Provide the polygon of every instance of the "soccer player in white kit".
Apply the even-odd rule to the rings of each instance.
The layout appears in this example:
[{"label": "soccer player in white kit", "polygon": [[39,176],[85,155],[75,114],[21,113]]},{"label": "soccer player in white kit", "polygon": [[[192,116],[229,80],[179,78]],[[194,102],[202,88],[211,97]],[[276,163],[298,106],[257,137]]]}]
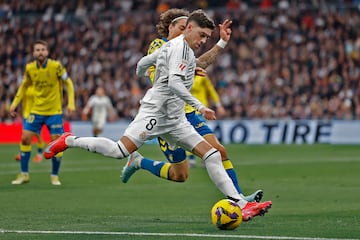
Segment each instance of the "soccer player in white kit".
[{"label": "soccer player in white kit", "polygon": [[[184,109],[185,102],[196,108],[207,120],[215,120],[215,112],[206,107],[188,92],[192,85],[195,72],[196,62],[195,56],[193,51],[201,47],[211,35],[215,27],[214,22],[200,9],[190,14],[183,34],[167,42],[162,48],[150,55],[145,56],[138,62],[137,75],[144,75],[149,66],[156,64],[155,82],[152,88],[148,90],[141,102],[138,114],[125,131],[124,135],[116,143],[108,138],[78,137],[69,133],[63,134],[61,138],[49,144],[44,151],[45,158],[50,158],[58,152],[64,151],[69,147],[81,148],[115,158],[124,158],[139,148],[145,141],[159,136],[175,146],[180,146],[192,152],[199,157],[203,159],[210,178],[222,193],[229,198],[237,202],[242,209],[249,203],[240,196],[222,165],[220,153],[201,137],[186,119]],[[261,203],[252,203],[254,207],[248,208],[248,219],[260,215],[269,209],[272,203],[270,201]]]},{"label": "soccer player in white kit", "polygon": [[91,119],[93,130],[93,136],[96,137],[100,134],[101,134],[103,130],[108,117],[111,119],[115,119],[116,116],[115,111],[112,104],[110,99],[105,93],[105,91],[103,87],[100,86],[96,88],[95,94],[90,97],[84,109],[83,110],[83,115],[87,116],[90,112],[91,110]]}]

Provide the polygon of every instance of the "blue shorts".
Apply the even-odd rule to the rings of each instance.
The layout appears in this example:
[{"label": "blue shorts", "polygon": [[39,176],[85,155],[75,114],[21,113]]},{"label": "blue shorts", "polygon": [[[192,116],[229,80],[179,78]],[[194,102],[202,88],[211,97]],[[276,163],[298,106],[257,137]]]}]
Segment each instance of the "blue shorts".
[{"label": "blue shorts", "polygon": [[[179,147],[175,149],[170,148],[168,144],[164,139],[158,138],[159,143],[161,151],[163,152],[167,159],[170,163],[178,163],[182,162],[187,159],[186,158],[186,151],[183,149]],[[202,116],[201,114],[196,114],[195,111],[190,113],[186,113],[186,115],[187,119],[190,123],[201,136],[204,136],[208,134],[214,134],[214,132],[210,129],[206,123],[206,121]]]},{"label": "blue shorts", "polygon": [[63,118],[63,114],[54,115],[48,116],[40,115],[31,113],[24,123],[23,129],[26,130],[34,132],[38,134],[40,134],[41,129],[43,125],[46,125],[51,135],[55,135],[56,134],[60,135],[65,132],[64,131]]},{"label": "blue shorts", "polygon": [[195,129],[201,136],[204,136],[208,134],[214,134],[214,132],[210,129],[206,123],[206,121],[202,116],[201,114],[196,114],[194,110],[193,112],[187,113],[186,112],[186,117],[187,119]]}]

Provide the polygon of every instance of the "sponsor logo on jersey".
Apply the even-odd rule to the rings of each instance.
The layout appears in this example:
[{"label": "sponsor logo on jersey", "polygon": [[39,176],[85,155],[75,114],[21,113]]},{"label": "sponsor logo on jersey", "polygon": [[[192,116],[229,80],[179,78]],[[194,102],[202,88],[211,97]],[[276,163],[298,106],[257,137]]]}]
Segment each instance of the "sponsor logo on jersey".
[{"label": "sponsor logo on jersey", "polygon": [[186,67],[186,65],[182,63],[181,62],[178,66],[178,68],[182,71],[184,71]]}]

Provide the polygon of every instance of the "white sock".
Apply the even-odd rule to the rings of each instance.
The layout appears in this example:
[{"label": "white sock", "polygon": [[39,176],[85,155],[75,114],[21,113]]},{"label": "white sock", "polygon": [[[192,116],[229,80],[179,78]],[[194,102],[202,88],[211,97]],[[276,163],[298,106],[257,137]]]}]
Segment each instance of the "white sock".
[{"label": "white sock", "polygon": [[94,152],[102,154],[102,155],[111,157],[116,158],[124,158],[128,156],[129,154],[126,148],[121,141],[115,142],[112,140],[107,138],[101,137],[82,137],[70,136],[66,138],[66,144],[70,147],[77,147],[85,149],[91,152]]},{"label": "white sock", "polygon": [[232,182],[230,178],[227,174],[223,166],[221,161],[221,157],[220,152],[213,148],[207,152],[203,157],[204,162],[209,176],[214,183],[217,187],[223,194],[231,199],[236,201],[242,209],[246,204],[248,202],[246,201],[240,196]]}]

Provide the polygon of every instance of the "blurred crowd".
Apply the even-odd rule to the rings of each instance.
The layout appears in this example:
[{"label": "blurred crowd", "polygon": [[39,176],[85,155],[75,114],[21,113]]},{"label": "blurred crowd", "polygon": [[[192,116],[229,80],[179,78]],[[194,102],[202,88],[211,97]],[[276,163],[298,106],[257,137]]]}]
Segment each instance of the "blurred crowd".
[{"label": "blurred crowd", "polygon": [[[137,112],[139,101],[151,84],[149,79],[135,77],[135,67],[138,60],[146,53],[148,45],[157,35],[155,26],[159,18],[160,13],[171,7],[193,9],[204,8],[214,19],[217,25],[227,18],[232,19],[232,38],[225,50],[217,59],[216,63],[206,71],[216,87],[227,113],[225,118],[268,119],[269,118],[288,119],[360,119],[360,14],[357,1],[340,0],[336,1],[254,0],[250,1],[232,0],[223,1],[209,0],[184,1],[174,0],[113,0],[92,1],[78,0],[67,1],[49,0],[15,1],[0,1],[0,121],[14,121],[7,115],[7,110],[22,80],[25,64],[32,59],[31,47],[34,40],[43,39],[49,43],[51,58],[58,59],[67,69],[75,85],[77,112],[68,120],[80,120],[83,107],[97,86],[102,85],[111,99],[119,117],[131,119]],[[213,36],[197,55],[211,48],[218,40],[218,32],[214,31]]]}]

